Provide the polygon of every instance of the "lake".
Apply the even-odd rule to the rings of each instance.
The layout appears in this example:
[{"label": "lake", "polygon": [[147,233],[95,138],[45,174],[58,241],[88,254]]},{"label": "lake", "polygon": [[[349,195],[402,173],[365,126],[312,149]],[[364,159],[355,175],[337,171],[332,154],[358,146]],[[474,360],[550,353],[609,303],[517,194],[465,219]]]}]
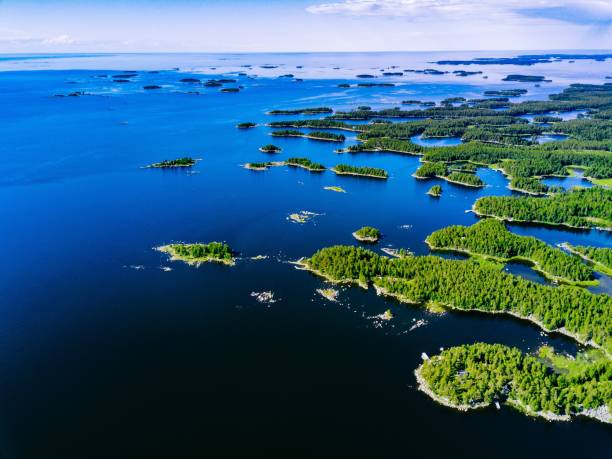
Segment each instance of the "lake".
[{"label": "lake", "polygon": [[[117,55],[27,58],[12,56],[0,61],[0,137],[0,198],[5,262],[1,264],[0,378],[2,453],[6,458],[158,457],[251,456],[255,450],[280,455],[389,457],[399,455],[443,457],[467,447],[476,456],[514,457],[525,453],[525,441],[507,441],[499,433],[529,440],[529,455],[600,457],[610,448],[610,426],[584,419],[558,424],[530,418],[504,406],[464,414],[438,405],[417,389],[413,373],[423,352],[434,355],[440,348],[478,341],[508,344],[530,352],[546,342],[567,353],[579,349],[571,339],[543,333],[535,325],[505,317],[456,312],[440,316],[378,297],[372,289],[342,288],[339,303],[330,303],[315,292],[326,283],[289,263],[328,245],[356,243],[350,234],[364,224],[379,228],[384,236],[374,250],[384,247],[406,248],[418,254],[429,253],[424,241],[429,233],[452,224],[470,225],[479,220],[467,211],[480,196],[512,194],[502,173],[482,168],[477,173],[488,185],[481,189],[464,188],[436,179],[422,182],[410,176],[419,166],[419,157],[386,153],[334,154],[336,148],[356,143],[350,132],[344,145],[297,138],[271,138],[267,127],[237,130],[238,122],[309,118],[266,115],[267,110],[325,106],[344,111],[360,105],[389,109],[407,99],[439,101],[448,97],[480,97],[485,89],[529,87],[528,98],[543,98],[570,83],[604,79],[606,63],[584,62],[586,76],[580,79],[580,64],[552,63],[532,71],[553,77],[553,84],[531,85],[500,82],[503,75],[518,72],[511,66],[484,66],[490,78],[414,75],[379,80],[396,82],[396,87],[338,88],[338,83],[358,83],[353,75],[392,65],[426,69],[430,61],[455,54],[391,53],[387,54],[187,55]],[[226,241],[241,254],[236,267],[209,264],[196,268],[170,261],[153,247],[175,241],[204,242]],[[283,159],[301,155],[330,167],[340,163],[386,168],[391,178],[382,181],[278,167],[261,173],[243,169],[244,162]],[[565,243],[610,247],[611,235],[598,231],[572,231],[525,225],[511,225],[513,233],[538,237],[550,244]],[[240,93],[221,93],[218,88],[197,88],[178,81],[183,77],[214,78],[236,78]],[[142,169],[150,163],[187,155],[201,159],[191,171]],[[289,222],[287,215],[304,210],[320,214],[304,225]],[[510,265],[511,272],[544,282],[526,266]],[[251,293],[273,291],[276,303],[260,304]],[[266,155],[257,149],[270,141],[283,149],[279,155]],[[383,325],[371,318],[390,308],[396,318]],[[113,83],[111,76],[138,70],[130,83]],[[434,182],[443,186],[441,200],[425,195]],[[341,186],[347,193],[328,192],[324,186]],[[77,91],[89,94],[78,97],[54,97]],[[276,77],[291,72],[304,81]],[[142,90],[145,85],[161,85],[160,90]],[[419,319],[427,325],[409,331]],[[610,293],[609,281],[600,288]]]}]

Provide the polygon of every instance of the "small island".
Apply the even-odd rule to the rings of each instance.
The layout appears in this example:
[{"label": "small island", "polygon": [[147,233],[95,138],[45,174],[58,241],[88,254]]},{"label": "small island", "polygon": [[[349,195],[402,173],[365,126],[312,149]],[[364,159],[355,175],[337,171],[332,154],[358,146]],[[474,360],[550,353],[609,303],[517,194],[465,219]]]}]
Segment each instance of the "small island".
[{"label": "small island", "polygon": [[239,129],[248,129],[253,128],[257,126],[257,124],[252,122],[241,122],[243,123],[239,123],[236,127]]},{"label": "small island", "polygon": [[362,242],[375,243],[379,240],[381,236],[381,232],[377,229],[369,226],[365,226],[352,233],[353,237],[359,241]]},{"label": "small island", "polygon": [[338,175],[350,175],[380,179],[388,179],[388,173],[384,169],[371,167],[363,167],[353,166],[345,164],[340,164],[331,169],[332,171]]},{"label": "small island", "polygon": [[321,131],[312,131],[309,133],[305,133],[298,130],[290,129],[281,130],[273,131],[269,134],[274,137],[300,137],[315,140],[337,142],[342,142],[345,140],[345,136],[341,134],[337,134]]},{"label": "small island", "polygon": [[148,168],[172,168],[189,167],[193,166],[196,162],[196,160],[190,157],[182,157],[184,158],[179,158],[171,160],[164,160],[160,162],[154,163],[148,166]]},{"label": "small island", "polygon": [[503,78],[502,81],[523,82],[533,82],[537,83],[542,82],[550,82],[553,80],[546,79],[544,76],[532,75],[510,74]]},{"label": "small island", "polygon": [[433,197],[440,197],[442,193],[442,187],[439,185],[435,185],[431,187],[426,194],[427,194]]},{"label": "small island", "polygon": [[275,145],[271,144],[267,144],[259,148],[259,152],[260,151],[264,153],[279,153],[281,150],[281,148]]},{"label": "small island", "polygon": [[501,403],[506,404],[529,416],[538,416],[550,421],[569,421],[573,416],[582,415],[607,423],[612,422],[609,404],[609,379],[601,375],[610,371],[610,361],[601,352],[593,351],[581,354],[574,358],[556,354],[552,348],[543,346],[535,356],[501,344],[475,343],[449,348],[430,358],[423,352],[422,357],[424,361],[415,371],[419,389],[440,404],[462,411],[482,408],[493,405],[499,409]]},{"label": "small island", "polygon": [[244,168],[254,171],[264,171],[271,167],[277,166],[281,166],[285,164],[285,163],[281,161],[279,162],[251,162],[244,164]]},{"label": "small island", "polygon": [[439,178],[455,184],[470,187],[480,188],[485,186],[485,184],[478,176],[473,173],[476,169],[462,167],[461,169],[451,169],[446,163],[439,161],[433,161],[431,162],[424,162],[413,175],[415,178],[420,179]]},{"label": "small island", "polygon": [[321,172],[325,170],[325,166],[319,163],[314,162],[307,158],[291,157],[293,158],[288,158],[285,162],[286,165],[292,167],[298,167],[303,168],[312,172]]},{"label": "small island", "polygon": [[180,243],[161,246],[155,249],[169,255],[171,261],[182,261],[190,265],[197,266],[207,262],[216,262],[228,265],[235,265],[234,253],[227,244],[219,242],[212,242],[208,243]]},{"label": "small island", "polygon": [[333,109],[329,107],[310,107],[312,108],[292,109],[293,110],[282,109],[274,110],[267,112],[267,115],[305,115],[326,114],[333,113]]},{"label": "small island", "polygon": [[339,291],[335,289],[329,288],[325,288],[327,289],[317,289],[316,291],[322,296],[326,299],[333,302],[337,302],[338,300]]},{"label": "small island", "polygon": [[326,186],[322,188],[326,189],[324,190],[332,191],[340,193],[346,193],[346,190],[341,187],[337,186]]}]

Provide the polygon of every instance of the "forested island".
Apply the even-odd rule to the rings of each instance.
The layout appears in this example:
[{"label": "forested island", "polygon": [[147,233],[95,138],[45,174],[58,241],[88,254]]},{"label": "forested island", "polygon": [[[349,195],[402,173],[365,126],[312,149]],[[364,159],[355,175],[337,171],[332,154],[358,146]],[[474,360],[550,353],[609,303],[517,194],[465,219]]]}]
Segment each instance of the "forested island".
[{"label": "forested island", "polygon": [[279,153],[281,150],[281,148],[275,145],[271,144],[267,144],[259,148],[260,151],[266,153]]},{"label": "forested island", "polygon": [[544,82],[549,82],[553,80],[548,80],[543,76],[532,75],[510,74],[501,80],[503,81],[526,82],[537,82],[535,83]]},{"label": "forested island", "polygon": [[388,173],[383,169],[371,167],[361,167],[344,164],[340,164],[331,169],[332,171],[339,175],[351,175],[367,177],[375,178],[380,179],[388,179]]},{"label": "forested island", "polygon": [[313,172],[321,172],[325,170],[325,166],[319,163],[314,162],[307,158],[291,157],[293,158],[289,158],[284,162],[287,166],[303,168]]},{"label": "forested island", "polygon": [[236,127],[239,129],[246,129],[253,128],[257,126],[257,124],[252,122],[241,122],[243,123],[239,123]]},{"label": "forested island", "polygon": [[164,160],[160,162],[154,163],[146,167],[153,168],[170,168],[185,167],[189,167],[193,166],[196,162],[196,160],[190,157],[182,157],[184,158],[179,158],[171,160]]},{"label": "forested island", "polygon": [[575,360],[557,354],[550,348],[542,348],[537,356],[523,353],[518,349],[499,344],[476,343],[449,348],[426,360],[416,369],[415,374],[421,390],[438,402],[463,411],[489,406],[495,403],[505,403],[528,415],[543,417],[548,420],[567,421],[573,416],[583,415],[608,423],[612,422],[612,384],[610,378],[612,367],[610,360],[602,356],[580,356]]},{"label": "forested island", "polygon": [[368,226],[365,226],[352,233],[354,238],[361,242],[365,242],[374,243],[378,241],[381,236],[381,232],[376,228]]},{"label": "forested island", "polygon": [[287,110],[280,109],[278,110],[273,110],[266,113],[269,115],[301,115],[326,114],[333,113],[333,109],[326,107],[310,107],[312,108],[307,108]]},{"label": "forested island", "polygon": [[273,131],[269,134],[276,137],[299,137],[306,138],[314,140],[329,141],[334,142],[342,142],[346,139],[344,135],[331,133],[322,131],[313,131],[309,133],[305,133],[298,130],[286,129],[282,130]]},{"label": "forested island", "polygon": [[551,225],[558,225],[576,228],[599,228],[612,231],[612,190],[596,187],[585,189],[576,188],[567,192],[553,194],[545,198],[529,197],[489,196],[478,199],[472,209],[477,215],[495,217],[509,221],[541,223]]},{"label": "forested island", "polygon": [[365,287],[371,282],[381,294],[394,297],[403,302],[426,305],[431,304],[442,305],[446,308],[489,313],[504,313],[533,322],[548,331],[555,331],[571,337],[583,344],[589,344],[604,349],[609,356],[612,349],[612,338],[609,333],[612,326],[612,298],[606,294],[598,295],[577,287],[555,287],[538,284],[501,271],[495,266],[469,261],[445,259],[433,256],[412,256],[390,259],[360,247],[346,246],[334,246],[319,250],[310,258],[301,260],[301,264],[307,269],[331,281],[357,283]]},{"label": "forested island", "polygon": [[444,250],[462,252],[477,257],[483,257],[501,262],[516,261],[525,261],[533,265],[536,270],[544,274],[547,278],[571,284],[584,285],[593,285],[593,270],[578,258],[570,255],[559,249],[551,247],[542,241],[533,237],[515,235],[506,228],[503,222],[496,219],[485,219],[469,227],[463,226],[450,226],[437,231],[429,235],[426,240],[427,245],[434,250]]},{"label": "forested island", "polygon": [[442,179],[455,184],[471,187],[484,187],[485,183],[476,175],[474,173],[468,172],[464,169],[460,170],[451,171],[445,162],[424,162],[417,170],[414,174],[415,177],[421,179],[433,178],[434,177]]},{"label": "forested island", "polygon": [[182,243],[172,244],[161,246],[156,249],[161,252],[170,255],[170,260],[175,261],[182,261],[190,265],[198,266],[203,263],[210,262],[217,262],[229,265],[235,265],[234,253],[226,243],[216,242],[209,243],[192,243],[188,244]]},{"label": "forested island", "polygon": [[435,185],[431,187],[426,194],[427,194],[433,197],[440,197],[442,193],[442,187],[439,185]]}]

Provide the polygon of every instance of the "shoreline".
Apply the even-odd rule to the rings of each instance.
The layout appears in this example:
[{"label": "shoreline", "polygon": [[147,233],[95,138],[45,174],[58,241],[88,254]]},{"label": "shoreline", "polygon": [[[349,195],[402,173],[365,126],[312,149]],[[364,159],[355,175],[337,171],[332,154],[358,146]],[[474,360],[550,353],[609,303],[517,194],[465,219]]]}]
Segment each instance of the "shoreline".
[{"label": "shoreline", "polygon": [[[571,414],[558,414],[547,411],[535,411],[520,400],[509,398],[500,403],[507,405],[528,416],[539,417],[550,422],[567,422],[572,421],[574,417],[582,416],[597,420],[606,424],[612,424],[612,419],[606,406],[604,405],[597,409],[583,410],[579,412]],[[492,403],[481,402],[471,405],[463,405],[454,403],[447,398],[436,394],[421,374],[424,363],[422,363],[413,371],[418,385],[417,390],[423,392],[434,401],[444,406],[460,411],[465,412],[490,407]],[[439,358],[439,356],[435,356],[431,359]]]},{"label": "shoreline", "polygon": [[291,137],[296,138],[304,138],[313,140],[326,141],[340,143],[344,142],[346,139],[341,140],[341,139],[326,138],[307,135],[308,134],[302,135],[298,135],[294,134],[290,135],[276,135],[273,133],[268,134],[273,137],[282,138],[287,138]]},{"label": "shoreline", "polygon": [[386,180],[388,179],[388,176],[378,176],[370,174],[362,174],[354,172],[340,172],[338,171],[334,168],[331,169],[331,171],[338,175],[354,176],[361,177],[372,178]]},{"label": "shoreline", "polygon": [[376,237],[362,236],[358,235],[356,231],[352,233],[352,235],[356,240],[360,242],[375,243],[379,241],[381,237]]},{"label": "shoreline", "polygon": [[171,247],[172,244],[167,244],[162,246],[154,247],[154,250],[158,251],[165,254],[169,255],[169,261],[181,261],[191,266],[199,267],[202,263],[209,263],[211,262],[223,264],[229,266],[234,266],[236,263],[236,258],[232,257],[230,260],[211,257],[199,258],[196,259],[184,257],[177,255]]},{"label": "shoreline", "polygon": [[565,223],[558,223],[548,222],[533,220],[523,220],[515,219],[511,217],[506,217],[489,214],[485,214],[478,211],[475,208],[476,203],[475,202],[469,210],[479,217],[495,218],[499,220],[504,221],[511,223],[522,223],[538,225],[551,226],[559,226],[566,227],[571,229],[584,230],[596,230],[603,231],[612,232],[612,227],[582,226],[576,226]]},{"label": "shoreline", "polygon": [[577,256],[590,263],[594,266],[595,270],[603,274],[608,276],[612,276],[612,270],[603,264],[586,256],[573,248],[568,242],[564,242],[560,244],[559,243],[559,247],[564,249],[576,256]]},{"label": "shoreline", "polygon": [[530,258],[522,256],[515,256],[508,258],[503,258],[491,255],[472,252],[470,250],[453,247],[441,247],[433,246],[427,238],[425,242],[429,249],[433,251],[444,252],[453,252],[465,254],[474,258],[482,258],[495,261],[502,263],[517,262],[528,264],[535,271],[543,275],[548,280],[566,285],[582,287],[586,288],[586,287],[599,285],[598,281],[594,279],[589,281],[578,281],[563,277],[557,276],[544,270],[541,266],[540,263]]},{"label": "shoreline", "polygon": [[[446,309],[463,312],[476,312],[494,315],[506,314],[518,319],[528,321],[538,326],[546,333],[557,333],[571,338],[580,344],[599,349],[605,354],[607,358],[612,359],[612,355],[601,345],[591,340],[586,340],[577,334],[568,330],[563,327],[555,329],[549,329],[543,324],[541,320],[532,315],[528,316],[523,316],[513,311],[505,310],[486,310],[475,308],[459,308],[451,304],[445,303],[441,305]],[[377,294],[387,296],[395,299],[401,302],[426,307],[426,304],[412,300],[399,294],[390,292],[384,288],[379,286],[372,282]],[[310,268],[302,257],[296,264],[300,265],[303,269],[311,272],[332,282],[355,284],[356,283],[366,289],[369,287],[353,279],[347,279],[340,281],[335,280],[321,272]]]},{"label": "shoreline", "polygon": [[437,175],[429,177],[423,177],[417,176],[414,172],[411,176],[419,180],[426,180],[434,178],[437,178],[445,181],[449,183],[451,183],[462,186],[474,188],[483,188],[487,186],[488,185],[484,183],[480,185],[467,184],[467,183],[452,180],[445,176],[441,176]]}]

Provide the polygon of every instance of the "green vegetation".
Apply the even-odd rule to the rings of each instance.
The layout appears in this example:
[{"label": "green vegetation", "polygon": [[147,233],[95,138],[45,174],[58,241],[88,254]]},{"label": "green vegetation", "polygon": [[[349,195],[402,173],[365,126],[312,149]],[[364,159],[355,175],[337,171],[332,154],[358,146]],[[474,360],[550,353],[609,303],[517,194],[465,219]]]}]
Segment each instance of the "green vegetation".
[{"label": "green vegetation", "polygon": [[434,185],[428,190],[427,194],[434,197],[440,197],[442,193],[442,187],[439,185]]},{"label": "green vegetation", "polygon": [[244,123],[239,123],[237,126],[238,129],[246,129],[253,128],[257,126],[257,124],[252,122],[242,122]]},{"label": "green vegetation", "polygon": [[297,130],[288,129],[284,129],[286,130],[281,130],[273,131],[269,134],[272,136],[279,137],[303,137],[306,135],[302,132]]},{"label": "green vegetation", "polygon": [[340,175],[352,175],[370,177],[384,179],[388,179],[388,173],[383,169],[371,167],[360,167],[343,164],[339,164],[332,169],[333,172]]},{"label": "green vegetation", "polygon": [[358,130],[358,126],[351,126],[341,121],[337,121],[326,119],[317,119],[313,120],[301,120],[277,121],[268,123],[267,126],[274,128],[302,128],[325,129],[337,129],[353,131]]},{"label": "green vegetation", "polygon": [[477,176],[473,174],[460,172],[453,172],[448,175],[445,179],[450,182],[462,185],[473,187],[482,187],[486,184]]},{"label": "green vegetation", "polygon": [[369,226],[365,226],[352,233],[355,238],[356,239],[363,242],[376,242],[381,238],[381,233],[378,229]]},{"label": "green vegetation", "polygon": [[[424,391],[440,402],[456,407],[466,409],[489,405],[495,402],[505,402],[530,415],[538,415],[553,420],[566,420],[571,415],[585,414],[609,423],[612,406],[612,363],[606,359],[592,361],[584,360],[583,365],[572,365],[571,371],[559,372],[544,363],[541,358],[525,354],[518,349],[499,344],[474,343],[450,348],[424,362],[416,372]],[[547,352],[557,363],[569,359]]]},{"label": "green vegetation", "polygon": [[194,165],[196,161],[190,157],[184,157],[180,158],[171,160],[164,160],[160,162],[152,164],[147,167],[156,168],[165,168],[186,167],[190,167]]},{"label": "green vegetation", "polygon": [[171,244],[159,247],[157,250],[170,255],[172,260],[178,260],[183,261],[191,265],[199,265],[205,262],[218,262],[230,265],[234,265],[235,261],[233,252],[227,244],[219,242],[212,242],[204,244],[200,243],[186,244]]},{"label": "green vegetation", "polygon": [[289,129],[273,131],[270,134],[277,137],[302,137],[316,140],[320,140],[338,142],[342,142],[346,139],[344,135],[320,131],[313,131],[309,133],[305,133],[298,130]]},{"label": "green vegetation", "polygon": [[414,175],[416,178],[427,178],[436,177],[458,184],[473,187],[482,187],[486,185],[484,183],[479,177],[472,173],[468,172],[461,172],[456,170],[451,173],[446,163],[440,162],[424,162],[417,170]]},{"label": "green vegetation", "polygon": [[273,110],[267,113],[269,115],[299,115],[304,114],[308,115],[319,114],[326,114],[333,113],[332,109],[328,107],[316,107],[312,108],[308,108],[289,110]]},{"label": "green vegetation", "polygon": [[[500,168],[511,177],[536,178],[548,175],[568,176],[568,167],[577,166],[585,169],[585,176],[597,184],[612,186],[612,85],[595,85],[573,84],[561,93],[549,96],[549,100],[511,103],[501,98],[473,100],[467,101],[458,106],[447,105],[419,110],[403,110],[398,107],[375,111],[364,107],[349,112],[338,112],[322,121],[340,123],[337,128],[358,131],[360,144],[349,146],[346,152],[385,151],[422,155],[427,162],[463,163],[470,162],[478,165]],[[417,135],[425,137],[462,136],[463,143],[457,146],[425,148],[413,144],[406,139]],[[412,121],[393,123],[374,123],[356,126],[342,123],[342,120],[368,120],[380,118],[406,118]],[[586,110],[590,116],[568,121],[557,121],[557,117],[549,114],[570,110]],[[542,144],[537,143],[538,135],[554,133],[569,135],[570,139]],[[542,124],[531,124],[520,116],[526,114],[538,114],[536,120],[552,122],[550,126]],[[500,106],[507,107],[502,111],[494,110]],[[527,191],[530,187],[518,187]]]},{"label": "green vegetation", "polygon": [[603,248],[583,246],[572,246],[566,243],[562,246],[572,253],[577,255],[590,262],[594,265],[597,270],[612,277],[612,248]]},{"label": "green vegetation", "polygon": [[509,187],[514,190],[537,195],[541,194],[545,194],[549,191],[549,187],[536,178],[526,177],[512,177]]},{"label": "green vegetation", "polygon": [[447,172],[447,167],[445,163],[441,162],[425,162],[418,168],[414,175],[418,178],[446,177]]},{"label": "green vegetation", "polygon": [[248,162],[250,163],[246,163],[244,167],[251,170],[261,171],[262,170],[266,170],[271,166],[275,164],[271,162]]},{"label": "green vegetation", "polygon": [[562,225],[580,228],[602,227],[608,229],[612,228],[612,190],[596,187],[586,189],[576,188],[572,191],[555,194],[546,198],[526,197],[512,197],[490,196],[478,199],[474,205],[473,209],[477,214],[485,216],[493,216],[510,221],[519,221],[541,223],[553,225]]},{"label": "green vegetation", "polygon": [[300,167],[312,171],[323,171],[326,169],[325,166],[319,163],[312,162],[309,158],[298,158],[294,157],[286,160],[285,163],[286,165],[294,167]]},{"label": "green vegetation", "polygon": [[308,138],[316,140],[321,140],[337,142],[342,142],[345,140],[345,136],[341,134],[338,134],[320,131],[312,131],[304,136]]},{"label": "green vegetation", "polygon": [[448,250],[464,252],[472,255],[489,257],[504,262],[515,260],[527,260],[535,265],[538,270],[544,273],[547,277],[571,283],[578,283],[593,280],[593,270],[576,258],[559,249],[551,247],[542,241],[533,237],[521,236],[511,233],[500,220],[492,219],[486,219],[469,227],[463,226],[451,226],[437,231],[428,236],[426,241],[430,248],[440,250]]},{"label": "green vegetation", "polygon": [[582,288],[566,286],[556,287],[537,284],[501,271],[496,267],[470,261],[450,260],[432,256],[415,256],[390,259],[360,247],[344,246],[335,246],[319,250],[310,258],[303,261],[304,265],[314,272],[334,281],[357,282],[364,286],[371,281],[382,292],[407,302],[421,304],[432,302],[451,308],[470,311],[474,310],[492,313],[506,313],[535,322],[545,329],[560,332],[572,337],[583,344],[592,343],[605,349],[608,354],[612,351],[612,296],[593,294]]},{"label": "green vegetation", "polygon": [[260,151],[267,153],[277,153],[281,151],[281,148],[276,146],[272,144],[268,144],[263,146],[260,148]]}]

